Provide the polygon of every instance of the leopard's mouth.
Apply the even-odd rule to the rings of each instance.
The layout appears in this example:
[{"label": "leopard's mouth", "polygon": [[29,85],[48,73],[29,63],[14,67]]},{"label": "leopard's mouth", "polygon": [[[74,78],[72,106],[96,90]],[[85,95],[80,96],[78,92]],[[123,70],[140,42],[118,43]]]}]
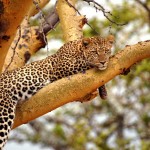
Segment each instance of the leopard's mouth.
[{"label": "leopard's mouth", "polygon": [[107,68],[107,64],[109,63],[106,62],[101,62],[97,64],[96,65],[99,70],[105,70]]},{"label": "leopard's mouth", "polygon": [[108,67],[106,66],[99,66],[98,69],[100,70],[104,70]]}]

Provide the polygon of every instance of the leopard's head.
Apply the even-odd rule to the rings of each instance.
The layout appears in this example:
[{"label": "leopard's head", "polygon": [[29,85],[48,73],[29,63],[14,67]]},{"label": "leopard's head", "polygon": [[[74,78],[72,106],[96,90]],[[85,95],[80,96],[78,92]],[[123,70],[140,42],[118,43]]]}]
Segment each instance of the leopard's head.
[{"label": "leopard's head", "polygon": [[114,37],[110,35],[106,38],[102,38],[98,36],[96,37],[88,38],[84,38],[82,41],[82,47],[84,56],[86,61],[89,66],[95,67],[100,70],[103,70],[107,68],[107,63],[108,65],[109,58],[111,54],[111,49],[114,39]]}]

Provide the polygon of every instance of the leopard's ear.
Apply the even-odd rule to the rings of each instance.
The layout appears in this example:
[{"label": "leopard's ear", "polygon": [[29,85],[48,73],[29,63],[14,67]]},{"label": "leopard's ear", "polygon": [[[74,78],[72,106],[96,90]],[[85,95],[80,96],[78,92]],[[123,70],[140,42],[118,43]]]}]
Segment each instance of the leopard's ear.
[{"label": "leopard's ear", "polygon": [[83,46],[87,47],[90,43],[90,40],[88,38],[84,38],[82,41]]},{"label": "leopard's ear", "polygon": [[107,39],[109,42],[109,43],[113,44],[115,39],[113,35],[109,35],[107,38]]}]

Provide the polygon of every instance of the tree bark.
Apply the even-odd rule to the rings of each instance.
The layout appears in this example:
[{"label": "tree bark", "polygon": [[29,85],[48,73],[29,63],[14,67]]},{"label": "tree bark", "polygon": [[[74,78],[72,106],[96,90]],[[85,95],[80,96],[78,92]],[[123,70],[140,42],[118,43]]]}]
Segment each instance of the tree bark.
[{"label": "tree bark", "polygon": [[0,14],[0,28],[1,26],[0,33],[0,54],[1,52],[0,59],[0,72],[1,72],[4,62],[6,55],[11,44],[14,39],[17,29],[18,28],[20,24],[23,19],[27,14],[29,10],[32,5],[33,0],[29,0],[23,1],[19,0],[11,1],[4,0],[0,2],[1,3],[0,6],[1,13]]},{"label": "tree bark", "polygon": [[28,24],[28,20],[25,19],[22,23],[20,27],[17,32],[17,34],[9,49],[7,54],[5,60],[2,70],[2,72],[15,69],[21,67],[25,65],[32,55],[36,53],[40,48],[45,47],[45,43],[46,44],[43,38],[43,34],[39,32],[39,27],[37,26],[29,27]]},{"label": "tree bark", "polygon": [[79,39],[83,37],[82,26],[83,28],[84,22],[83,24],[84,20],[83,22],[84,18],[85,20],[84,16],[77,16],[75,9],[72,8],[75,7],[75,4],[76,0],[72,0],[68,2],[73,6],[73,7],[69,6],[67,2],[65,1],[67,0],[58,0],[57,7],[56,5],[57,13],[58,13],[61,24],[62,29],[64,37],[64,38],[66,42]]},{"label": "tree bark", "polygon": [[[32,6],[30,10],[28,12],[28,16],[27,14],[17,31],[17,33],[13,41],[10,46],[6,56],[5,61],[3,66],[2,71],[3,72],[7,70],[9,71],[20,67],[24,66],[30,57],[31,56],[37,52],[40,48],[45,47],[46,43],[44,40],[44,38],[46,38],[47,31],[48,33],[57,23],[59,21],[58,16],[54,8],[54,12],[50,12],[49,14],[45,16],[45,20],[43,22],[40,26],[32,26],[30,27],[29,21],[29,17],[33,15],[38,12],[35,4],[32,4]],[[38,9],[40,9],[46,5],[49,1],[50,0],[37,1],[37,7],[39,7]],[[41,30],[43,30],[45,31],[43,34]],[[51,21],[50,22],[48,25],[47,21]],[[43,24],[44,22],[44,26]]]},{"label": "tree bark", "polygon": [[137,44],[130,46],[126,46],[123,50],[119,51],[116,55],[111,58],[107,69],[103,71],[99,71],[95,69],[91,69],[86,72],[85,74],[81,73],[76,75],[74,75],[68,78],[64,78],[55,82],[50,84],[42,89],[29,100],[19,105],[18,106],[16,112],[16,117],[13,129],[14,128],[22,124],[27,123],[32,120],[45,114],[67,103],[75,101],[83,101],[83,97],[84,97],[96,90],[99,87],[115,77],[116,76],[123,73],[125,70],[129,68],[136,63],[146,58],[150,58],[150,41],[140,42]]}]

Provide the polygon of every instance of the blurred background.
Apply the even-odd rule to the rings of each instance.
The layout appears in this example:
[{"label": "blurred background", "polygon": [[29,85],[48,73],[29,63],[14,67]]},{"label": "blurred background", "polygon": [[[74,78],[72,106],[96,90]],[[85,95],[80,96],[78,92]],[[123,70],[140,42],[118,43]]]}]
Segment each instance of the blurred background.
[{"label": "blurred background", "polygon": [[[112,80],[106,85],[108,93],[108,100],[102,100],[98,97],[91,101],[84,103],[75,102],[68,104],[49,113],[37,119],[19,127],[12,131],[10,135],[9,141],[6,145],[6,150],[24,150],[28,149],[37,150],[110,150],[150,150],[150,59],[146,59],[141,62],[135,64],[131,69],[129,74],[125,76],[123,75],[118,76]],[[112,50],[112,54],[114,54],[122,49],[127,45],[135,44],[140,41],[150,40],[150,0],[100,0],[94,0],[104,7],[105,11],[111,11],[107,14],[112,21],[109,21],[104,15],[102,11],[96,9],[92,3],[90,4],[81,0],[77,2],[77,8],[82,15],[86,15],[88,22],[92,27],[92,28],[87,25],[84,26],[84,36],[89,37],[99,34],[102,36],[106,36],[112,33],[115,37],[115,43]],[[41,59],[56,52],[64,43],[63,36],[60,24],[58,24],[55,29],[50,32],[47,37],[48,41],[48,48],[41,49],[36,55],[32,57],[30,61]],[[56,1],[52,0],[43,10],[44,15],[53,8]],[[39,15],[31,18],[31,25],[35,25],[40,24]]]}]

